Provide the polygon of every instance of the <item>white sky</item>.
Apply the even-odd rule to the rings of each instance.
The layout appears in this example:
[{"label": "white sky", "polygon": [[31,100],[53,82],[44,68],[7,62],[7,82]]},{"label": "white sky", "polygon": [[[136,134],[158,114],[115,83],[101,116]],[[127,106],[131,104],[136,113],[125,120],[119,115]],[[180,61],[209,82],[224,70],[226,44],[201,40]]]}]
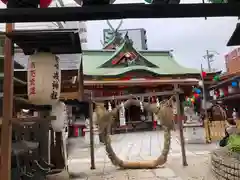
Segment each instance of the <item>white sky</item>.
[{"label": "white sky", "polygon": [[[206,49],[218,52],[220,54],[215,56],[215,61],[212,66],[214,68],[221,69],[225,69],[224,55],[234,47],[226,47],[227,42],[229,39],[236,26],[237,18],[209,18],[206,20],[203,18],[162,19],[127,19],[123,21],[122,29],[135,28],[144,28],[147,32],[148,46],[149,50],[168,50],[172,49],[176,60],[181,64],[188,67],[200,68],[201,62],[206,69],[207,66],[206,62],[202,57],[206,54]],[[103,37],[102,29],[108,28],[106,21],[91,21],[87,22],[88,38],[88,49],[99,49],[102,47],[100,41]],[[116,3],[136,3],[143,2],[143,0],[116,0]],[[181,3],[195,3],[202,2],[202,0],[182,0]],[[111,23],[116,26],[120,20],[112,20]],[[75,2],[73,0],[63,0],[66,4]],[[0,7],[4,7],[1,3]]]}]

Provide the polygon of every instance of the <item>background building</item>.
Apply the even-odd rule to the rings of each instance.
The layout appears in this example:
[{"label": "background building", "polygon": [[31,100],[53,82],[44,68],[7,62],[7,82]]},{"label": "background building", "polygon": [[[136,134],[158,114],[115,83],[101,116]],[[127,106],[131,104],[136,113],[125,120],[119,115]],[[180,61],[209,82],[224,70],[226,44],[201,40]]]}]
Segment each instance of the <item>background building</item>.
[{"label": "background building", "polygon": [[[78,29],[81,43],[82,49],[87,49],[87,30],[86,23],[84,22],[39,22],[35,23],[16,23],[14,27],[18,30],[22,30],[29,29],[27,30],[42,29],[58,29],[58,28],[62,29],[66,28],[67,29]],[[70,54],[64,55],[66,54],[61,54],[60,56],[59,54],[60,60],[60,65],[61,69],[78,69],[80,60],[80,54]],[[50,6],[51,7],[59,7],[59,8],[63,7],[78,6],[74,1],[70,4],[64,4],[64,0],[53,0]],[[28,60],[23,53],[15,53],[14,57],[15,61],[19,63],[25,67],[26,69]],[[3,49],[4,42],[4,38],[0,38],[0,54],[2,53]],[[3,32],[5,28],[5,24],[0,24],[0,28]]]},{"label": "background building", "polygon": [[237,48],[233,50],[227,54],[225,56],[226,69],[227,73],[233,74],[232,73],[240,72],[240,48]]},{"label": "background building", "polygon": [[[88,43],[87,36],[87,29],[86,22],[75,21],[71,21],[69,22],[65,22],[65,24],[64,28],[69,29],[75,29],[75,28],[79,30],[79,32],[81,44],[82,49],[85,50],[87,49],[87,41]],[[68,7],[74,7],[79,6],[78,4],[74,2],[75,3],[66,4],[63,6]]]},{"label": "background building", "polygon": [[74,22],[70,21],[72,22],[65,22],[65,27],[63,28],[70,29],[78,29],[80,38],[81,44],[82,49],[85,50],[87,49],[87,27],[85,22],[78,22],[72,21]]},{"label": "background building", "polygon": [[[17,23],[15,24],[15,28],[20,30],[29,29],[56,29],[60,28],[62,29],[64,28],[69,29],[73,29],[75,28],[79,30],[80,37],[82,49],[86,49],[87,47],[87,30],[86,23],[84,22],[37,22],[35,23]],[[73,3],[68,4],[64,4],[64,0],[53,0],[50,6],[51,7],[64,7],[79,6],[78,4],[73,1]],[[2,30],[5,29],[5,25],[1,25],[0,23],[0,27]]]},{"label": "background building", "polygon": [[[128,36],[133,42],[133,46],[138,50],[146,50],[148,49],[147,44],[146,30],[142,28],[138,28],[140,29],[121,29],[117,31],[124,36],[128,31]],[[112,31],[109,29],[104,29],[103,32],[103,37],[104,43],[107,43],[110,39],[112,36]]]}]

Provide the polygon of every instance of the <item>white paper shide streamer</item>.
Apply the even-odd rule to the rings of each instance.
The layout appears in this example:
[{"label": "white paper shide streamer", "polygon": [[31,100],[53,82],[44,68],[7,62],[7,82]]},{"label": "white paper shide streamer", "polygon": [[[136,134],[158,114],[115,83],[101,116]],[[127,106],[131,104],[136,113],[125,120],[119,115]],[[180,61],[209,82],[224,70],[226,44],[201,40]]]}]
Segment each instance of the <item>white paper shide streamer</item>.
[{"label": "white paper shide streamer", "polygon": [[37,105],[42,105],[53,104],[58,101],[60,95],[61,83],[61,71],[59,67],[59,58],[51,53],[45,52],[37,52],[29,57],[28,64],[28,97],[30,102]]},{"label": "white paper shide streamer", "polygon": [[[154,121],[157,121],[157,124],[160,125],[161,125],[161,121],[157,116],[154,112],[154,115],[153,113]],[[158,98],[156,98],[156,106],[159,107],[160,105],[160,103]]]},{"label": "white paper shide streamer", "polygon": [[233,87],[229,86],[228,87],[228,93],[230,94],[234,93],[234,91]]},{"label": "white paper shide streamer", "polygon": [[112,110],[112,106],[110,100],[108,103],[108,111],[111,112]]},{"label": "white paper shide streamer", "polygon": [[67,116],[66,105],[62,102],[58,101],[60,102],[58,102],[53,105],[52,104],[52,109],[51,114],[52,116],[56,116],[56,120],[52,120],[51,123],[52,127],[55,132],[62,132],[65,128]]},{"label": "white paper shide streamer", "polygon": [[119,112],[120,126],[125,126],[126,124],[125,111],[124,103],[122,101],[121,103],[121,110],[120,108]]}]

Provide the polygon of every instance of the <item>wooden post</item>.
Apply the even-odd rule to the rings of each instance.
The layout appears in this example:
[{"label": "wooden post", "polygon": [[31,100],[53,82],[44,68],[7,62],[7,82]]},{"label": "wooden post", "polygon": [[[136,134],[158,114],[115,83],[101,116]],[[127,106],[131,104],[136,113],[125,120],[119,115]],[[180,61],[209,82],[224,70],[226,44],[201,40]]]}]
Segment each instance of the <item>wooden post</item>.
[{"label": "wooden post", "polygon": [[90,151],[91,165],[90,169],[96,169],[95,164],[95,158],[94,147],[95,149],[94,141],[94,137],[93,122],[93,116],[92,118],[93,110],[92,97],[92,93],[90,94],[89,107],[89,118],[90,134]]},{"label": "wooden post", "polygon": [[[12,40],[6,37],[4,49],[4,85],[3,90],[4,94],[3,101],[3,118],[1,136],[1,154],[0,175],[0,179],[5,180],[10,180],[11,178],[11,155],[12,133],[12,125],[11,120],[13,113],[13,70],[14,66],[13,55],[13,47]],[[6,24],[6,33],[12,32],[14,28],[14,24]]]},{"label": "wooden post", "polygon": [[78,87],[79,97],[79,101],[83,101],[84,99],[84,81],[83,66],[83,60],[81,56],[79,71],[78,72]]},{"label": "wooden post", "polygon": [[[38,122],[38,126],[36,134],[37,134],[37,138],[40,144],[40,150],[39,148],[40,155],[44,160],[48,162],[50,157],[49,156],[49,151],[50,151],[48,147],[49,147],[48,142],[49,144],[49,121],[41,121],[43,122]],[[39,111],[39,117],[44,119],[45,117],[49,116],[49,112],[45,111]]]},{"label": "wooden post", "polygon": [[[205,130],[206,136],[205,135],[206,143],[211,143],[211,134],[209,124],[209,119],[207,110],[206,105],[207,100],[206,95],[206,91],[205,86],[204,79],[202,76],[202,86],[203,100],[204,116],[205,114],[204,123],[203,121]],[[203,72],[203,68],[201,63],[201,73]]]},{"label": "wooden post", "polygon": [[54,152],[51,152],[55,154],[55,168],[58,169],[64,169],[65,165],[65,163],[62,151],[62,132],[55,132],[55,143],[56,141]]},{"label": "wooden post", "polygon": [[[180,138],[181,148],[182,158],[182,162],[183,166],[188,166],[187,162],[186,157],[185,142],[183,132],[183,124],[181,118],[180,120],[181,110],[181,104],[179,96],[179,94],[180,93],[176,92],[175,96],[177,108],[177,119],[179,130]],[[177,90],[179,88],[178,84],[174,84],[174,90]]]}]

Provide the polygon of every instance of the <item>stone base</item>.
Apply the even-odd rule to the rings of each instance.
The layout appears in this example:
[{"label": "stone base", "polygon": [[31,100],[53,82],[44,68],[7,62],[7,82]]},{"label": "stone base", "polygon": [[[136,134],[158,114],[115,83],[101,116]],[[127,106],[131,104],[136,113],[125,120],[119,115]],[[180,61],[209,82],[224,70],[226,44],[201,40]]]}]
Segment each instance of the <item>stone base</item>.
[{"label": "stone base", "polygon": [[[95,145],[99,145],[100,144],[99,135],[98,129],[94,129],[94,143]],[[90,145],[90,130],[88,129],[84,129],[85,133],[85,142]]]},{"label": "stone base", "polygon": [[200,123],[195,123],[197,124],[185,124],[183,125],[184,129],[184,135],[186,143],[192,144],[199,143],[205,143],[205,130]]},{"label": "stone base", "polygon": [[239,180],[240,178],[240,154],[234,153],[229,152],[227,148],[225,146],[224,148],[220,148],[213,151],[211,156],[211,160],[212,170],[217,179],[222,180]]}]

